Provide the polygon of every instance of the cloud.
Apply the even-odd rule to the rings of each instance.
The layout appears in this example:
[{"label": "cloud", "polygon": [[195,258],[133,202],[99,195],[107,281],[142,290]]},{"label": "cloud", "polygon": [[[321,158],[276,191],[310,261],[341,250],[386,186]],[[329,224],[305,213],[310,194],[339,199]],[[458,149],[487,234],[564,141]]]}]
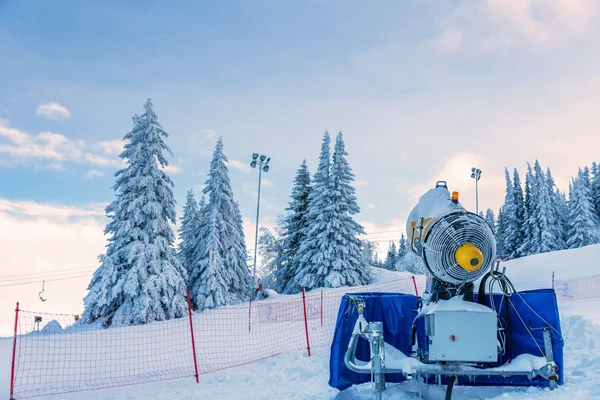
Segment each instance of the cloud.
[{"label": "cloud", "polygon": [[438,49],[448,51],[469,47],[479,51],[501,48],[507,50],[519,47],[527,47],[541,50],[554,47],[586,33],[600,13],[600,3],[594,0],[570,0],[566,1],[548,0],[486,0],[474,2],[462,0],[452,11],[447,22],[448,27],[434,41]]},{"label": "cloud", "polygon": [[463,37],[463,33],[459,30],[453,29],[449,29],[451,30],[444,31],[441,35],[437,37],[434,43],[435,47],[440,50],[445,51],[451,51],[455,50],[459,48],[462,42]]},{"label": "cloud", "polygon": [[357,187],[365,187],[369,186],[369,182],[365,180],[356,180],[354,186]]},{"label": "cloud", "polygon": [[270,187],[274,188],[276,186],[273,182],[268,179],[265,178],[261,178],[261,184],[266,187]]},{"label": "cloud", "polygon": [[124,168],[126,164],[124,160],[120,158],[108,158],[90,153],[85,153],[84,157],[85,161],[90,162],[88,163],[94,164],[101,167],[107,167],[111,166]]},{"label": "cloud", "polygon": [[170,173],[177,173],[181,172],[181,171],[180,167],[173,165],[167,165],[169,166],[162,167],[160,168],[164,171]]},{"label": "cloud", "polygon": [[91,145],[91,148],[104,154],[104,155],[115,156],[119,156],[124,149],[126,141],[122,140],[111,140],[107,141],[102,141],[96,142]]},{"label": "cloud", "polygon": [[52,132],[44,132],[34,135],[12,128],[7,120],[0,118],[0,155],[3,155],[0,165],[8,167],[20,165],[27,166],[39,166],[35,161],[49,162],[42,167],[58,170],[67,170],[62,163],[69,162],[87,162],[102,167],[124,167],[126,162],[116,156],[122,152],[125,141],[119,140],[99,141],[88,146],[84,140],[72,140],[63,135]]},{"label": "cloud", "polygon": [[48,103],[39,105],[36,109],[36,115],[43,115],[49,118],[54,120],[63,119],[68,119],[71,115],[68,109],[60,104],[55,102]]},{"label": "cloud", "polygon": [[88,170],[86,174],[87,177],[92,178],[102,176],[104,176],[106,172],[93,169],[92,170]]},{"label": "cloud", "polygon": [[248,174],[252,173],[252,169],[249,164],[236,160],[229,160],[228,164],[232,169],[236,169],[246,174]]},{"label": "cloud", "polygon": [[201,135],[211,142],[216,142],[219,136],[218,135],[216,131],[209,129],[205,129],[201,131]]},{"label": "cloud", "polygon": [[371,203],[367,203],[366,208],[366,209],[371,210],[376,208],[376,205]]},{"label": "cloud", "polygon": [[419,198],[427,191],[435,187],[436,182],[442,180],[447,181],[448,191],[459,191],[459,201],[467,210],[475,212],[476,204],[476,193],[475,180],[470,177],[471,167],[476,167],[482,170],[481,177],[478,183],[479,205],[479,211],[485,211],[488,207],[497,210],[504,197],[504,175],[486,173],[486,171],[496,171],[495,165],[492,167],[492,161],[478,154],[464,152],[451,155],[437,162],[437,171],[422,184],[409,188],[409,198],[413,200],[415,206]]},{"label": "cloud", "polygon": [[33,158],[55,162],[72,161],[81,159],[82,151],[85,146],[85,142],[81,140],[72,141],[62,135],[51,132],[43,132],[36,135],[31,135],[16,129],[10,127],[8,121],[0,118],[0,153],[9,157],[12,164],[22,164],[25,160]]}]

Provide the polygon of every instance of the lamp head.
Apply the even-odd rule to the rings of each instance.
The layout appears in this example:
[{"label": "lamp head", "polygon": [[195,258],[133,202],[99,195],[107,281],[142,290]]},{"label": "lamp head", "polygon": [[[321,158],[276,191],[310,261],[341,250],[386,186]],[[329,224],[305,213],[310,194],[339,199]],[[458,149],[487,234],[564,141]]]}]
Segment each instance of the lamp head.
[{"label": "lamp head", "polygon": [[266,156],[265,155],[261,155],[260,157],[260,161],[263,162],[265,161]]},{"label": "lamp head", "polygon": [[258,153],[253,153],[252,158],[254,160],[256,160],[258,157],[259,156]]},{"label": "lamp head", "polygon": [[252,168],[255,168],[257,163],[255,163],[257,162],[253,160],[250,165],[251,165]]}]

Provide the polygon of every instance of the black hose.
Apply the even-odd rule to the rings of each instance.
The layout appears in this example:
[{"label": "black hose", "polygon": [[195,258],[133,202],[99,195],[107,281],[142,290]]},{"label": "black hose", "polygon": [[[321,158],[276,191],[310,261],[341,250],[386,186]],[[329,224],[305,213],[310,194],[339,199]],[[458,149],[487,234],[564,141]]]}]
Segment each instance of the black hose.
[{"label": "black hose", "polygon": [[483,275],[478,291],[478,297],[477,302],[480,304],[485,305],[485,287],[487,280],[491,274],[491,271],[490,271]]},{"label": "black hose", "polygon": [[454,375],[450,377],[449,377],[447,385],[446,395],[445,396],[445,400],[451,400],[453,387],[456,380],[456,376]]}]

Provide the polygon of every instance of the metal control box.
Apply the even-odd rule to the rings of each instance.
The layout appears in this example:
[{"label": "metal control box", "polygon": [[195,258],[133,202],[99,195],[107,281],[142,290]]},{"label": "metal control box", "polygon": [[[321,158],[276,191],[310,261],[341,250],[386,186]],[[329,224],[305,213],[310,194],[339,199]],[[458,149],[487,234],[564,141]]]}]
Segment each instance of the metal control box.
[{"label": "metal control box", "polygon": [[472,303],[477,308],[468,310],[438,309],[429,311],[425,316],[425,328],[428,341],[428,361],[496,362],[498,355],[497,322],[497,314],[487,307]]}]

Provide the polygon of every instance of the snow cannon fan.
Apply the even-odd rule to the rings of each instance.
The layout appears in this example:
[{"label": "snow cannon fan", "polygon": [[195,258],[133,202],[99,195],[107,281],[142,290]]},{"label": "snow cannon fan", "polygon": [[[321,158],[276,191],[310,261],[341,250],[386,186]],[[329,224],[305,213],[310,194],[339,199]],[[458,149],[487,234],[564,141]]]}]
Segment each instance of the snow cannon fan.
[{"label": "snow cannon fan", "polygon": [[467,211],[459,204],[457,191],[450,194],[444,181],[439,181],[434,188],[424,194],[409,215],[406,231],[411,250],[422,258],[430,275],[427,285],[434,301],[438,298],[447,299],[456,294],[466,294],[472,298],[472,282],[478,279],[489,270],[496,258],[496,243],[493,231],[485,219],[478,215]]}]

